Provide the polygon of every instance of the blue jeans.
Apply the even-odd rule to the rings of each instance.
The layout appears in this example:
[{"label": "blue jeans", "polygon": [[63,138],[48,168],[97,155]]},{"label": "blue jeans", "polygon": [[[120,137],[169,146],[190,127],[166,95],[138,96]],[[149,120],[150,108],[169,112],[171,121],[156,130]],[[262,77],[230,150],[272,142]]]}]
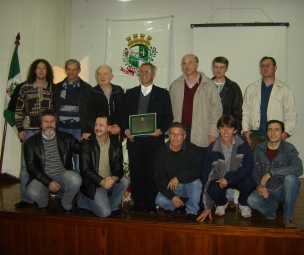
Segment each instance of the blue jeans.
[{"label": "blue jeans", "polygon": [[[199,205],[200,197],[202,190],[202,185],[201,181],[198,179],[190,183],[184,184],[179,183],[177,186],[176,190],[174,190],[174,192],[178,197],[187,198],[188,198],[188,200],[185,205],[186,207],[186,213],[188,214],[192,214],[196,215],[199,209]],[[171,200],[159,192],[158,193],[155,202],[158,206],[165,209],[166,210],[172,210],[176,209]]]},{"label": "blue jeans", "polygon": [[300,182],[297,176],[293,175],[289,175],[285,176],[283,184],[275,189],[267,189],[269,196],[267,199],[260,195],[257,189],[252,192],[247,201],[251,208],[256,209],[266,217],[271,217],[275,216],[276,212],[276,206],[275,202],[280,201],[284,201],[284,217],[289,219],[293,218],[293,213],[300,185]]},{"label": "blue jeans", "polygon": [[[90,199],[85,196],[80,192],[79,192],[77,200],[78,206],[80,208],[87,209],[91,211],[96,215],[100,217],[107,217],[114,211],[118,209],[124,194],[129,185],[129,179],[125,176],[123,176],[118,183],[114,183],[110,189],[106,189],[101,186],[96,189],[94,200]],[[109,197],[108,192],[113,192]]]},{"label": "blue jeans", "polygon": [[[70,170],[66,170],[66,171],[57,177],[52,179],[57,182],[58,182],[65,192],[64,193],[61,201],[62,205],[66,210],[70,210],[72,207],[72,201],[74,197],[79,190],[80,186],[82,182],[82,179],[79,174],[75,172]],[[39,208],[43,208],[47,206],[49,201],[49,188],[44,185],[34,178],[30,183],[27,188],[27,196],[38,204]]]},{"label": "blue jeans", "polygon": [[[81,140],[81,130],[79,129],[71,129],[60,127],[58,127],[58,130],[62,132],[65,132],[71,134],[79,141]],[[79,164],[79,154],[73,153],[72,156],[73,158],[74,168],[77,173],[80,173]],[[65,190],[61,189],[57,192],[58,198],[62,198]]]},{"label": "blue jeans", "polygon": [[35,130],[27,129],[29,130],[25,130],[26,134],[26,137],[24,141],[22,141],[22,163],[20,175],[20,188],[22,199],[22,201],[24,201],[28,203],[33,203],[27,196],[26,189],[27,191],[27,184],[29,180],[29,175],[26,169],[26,166],[24,156],[24,143],[26,140],[40,131],[39,129]]}]

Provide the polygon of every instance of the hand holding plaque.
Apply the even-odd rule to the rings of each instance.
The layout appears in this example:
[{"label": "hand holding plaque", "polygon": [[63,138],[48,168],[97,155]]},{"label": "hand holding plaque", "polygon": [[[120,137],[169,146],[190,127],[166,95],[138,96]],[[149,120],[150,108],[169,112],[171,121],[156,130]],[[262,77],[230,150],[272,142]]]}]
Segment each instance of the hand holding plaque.
[{"label": "hand holding plaque", "polygon": [[131,115],[129,117],[129,125],[130,135],[134,136],[147,135],[154,133],[156,130],[156,113],[151,113],[147,114]]}]

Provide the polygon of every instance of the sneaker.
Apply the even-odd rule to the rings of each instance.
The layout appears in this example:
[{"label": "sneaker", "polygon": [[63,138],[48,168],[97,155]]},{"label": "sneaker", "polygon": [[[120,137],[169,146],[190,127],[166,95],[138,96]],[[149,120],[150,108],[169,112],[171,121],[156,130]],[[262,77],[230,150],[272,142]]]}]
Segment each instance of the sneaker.
[{"label": "sneaker", "polygon": [[225,210],[228,206],[228,202],[226,205],[220,206],[216,206],[216,209],[215,214],[221,216],[225,215]]},{"label": "sneaker", "polygon": [[292,218],[290,219],[284,218],[284,223],[286,228],[296,229],[295,223]]},{"label": "sneaker", "polygon": [[251,210],[249,206],[242,206],[240,203],[239,206],[239,211],[240,211],[242,216],[245,218],[247,218],[251,217]]}]

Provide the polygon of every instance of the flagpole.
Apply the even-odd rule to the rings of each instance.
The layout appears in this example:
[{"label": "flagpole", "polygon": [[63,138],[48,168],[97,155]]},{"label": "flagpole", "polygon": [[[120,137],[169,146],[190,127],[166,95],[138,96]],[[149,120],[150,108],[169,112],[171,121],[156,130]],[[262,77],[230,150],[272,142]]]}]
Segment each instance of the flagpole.
[{"label": "flagpole", "polygon": [[[5,184],[19,182],[19,179],[11,175],[7,174],[2,174],[3,161],[4,155],[4,151],[6,138],[7,126],[7,120],[5,119],[3,131],[2,142],[0,160],[0,185],[3,184]],[[18,33],[16,37],[15,45],[17,48],[20,44],[20,33]]]}]

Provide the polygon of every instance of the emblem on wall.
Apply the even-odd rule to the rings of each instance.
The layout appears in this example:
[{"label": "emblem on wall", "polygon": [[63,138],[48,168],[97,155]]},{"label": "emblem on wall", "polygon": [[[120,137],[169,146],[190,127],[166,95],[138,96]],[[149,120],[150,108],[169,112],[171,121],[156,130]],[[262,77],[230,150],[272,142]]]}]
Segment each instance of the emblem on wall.
[{"label": "emblem on wall", "polygon": [[121,67],[120,70],[121,71],[126,74],[132,76],[138,76],[139,74],[139,68],[142,63],[149,62],[153,62],[153,61],[155,57],[158,52],[157,52],[155,47],[151,46],[151,42],[152,38],[149,34],[145,40],[145,34],[140,34],[140,38],[138,38],[138,34],[133,34],[133,40],[130,36],[125,39],[128,41],[128,48],[123,49],[123,59],[122,59],[125,65],[125,67]]}]

